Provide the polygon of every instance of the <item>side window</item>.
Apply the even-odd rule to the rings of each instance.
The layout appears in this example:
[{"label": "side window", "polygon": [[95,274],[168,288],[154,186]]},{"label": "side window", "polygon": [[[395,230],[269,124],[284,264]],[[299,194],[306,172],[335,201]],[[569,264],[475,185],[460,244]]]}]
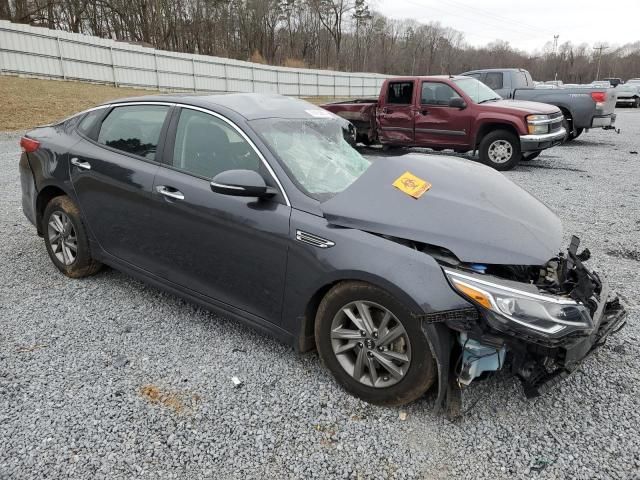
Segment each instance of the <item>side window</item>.
[{"label": "side window", "polygon": [[474,78],[479,81],[482,75],[481,73],[470,73],[472,74],[468,74],[464,75],[472,78]]},{"label": "side window", "polygon": [[514,89],[527,87],[528,86],[527,79],[526,75],[522,72],[514,72],[512,77],[513,81],[512,89],[513,88]]},{"label": "side window", "polygon": [[188,173],[209,179],[226,170],[241,169],[260,171],[260,160],[253,148],[238,132],[225,122],[214,116],[198,111],[183,108],[178,122],[173,155],[173,166]]},{"label": "side window", "polygon": [[488,72],[485,79],[483,83],[484,83],[490,88],[494,90],[501,89],[503,88],[503,72]]},{"label": "side window", "polygon": [[460,96],[450,86],[443,83],[435,82],[422,82],[421,103],[424,105],[431,105],[448,106],[451,99],[456,98]]},{"label": "side window", "polygon": [[387,98],[387,103],[392,104],[404,104],[408,105],[412,103],[413,91],[413,82],[393,82],[389,84]]},{"label": "side window", "polygon": [[132,154],[154,161],[162,127],[169,108],[168,106],[154,105],[134,105],[130,106],[115,107],[102,123],[98,137],[98,143]]},{"label": "side window", "polygon": [[86,136],[92,137],[90,136],[94,131],[94,127],[97,119],[104,113],[104,109],[98,109],[90,112],[85,115],[80,122],[77,128],[78,131]]}]

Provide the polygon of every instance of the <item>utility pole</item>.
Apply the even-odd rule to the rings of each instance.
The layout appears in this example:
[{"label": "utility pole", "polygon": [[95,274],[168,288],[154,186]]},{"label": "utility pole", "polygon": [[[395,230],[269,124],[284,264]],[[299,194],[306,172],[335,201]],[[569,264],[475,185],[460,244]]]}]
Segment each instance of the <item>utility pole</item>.
[{"label": "utility pole", "polygon": [[606,45],[601,44],[599,47],[593,47],[593,49],[598,51],[598,57],[597,68],[596,81],[599,80],[600,69],[601,63],[601,59],[603,50],[610,48]]},{"label": "utility pole", "polygon": [[557,53],[557,46],[558,42],[559,34],[555,34],[557,35],[554,35],[554,40],[553,51],[555,59],[555,66],[554,81],[557,81],[557,68],[558,64]]}]

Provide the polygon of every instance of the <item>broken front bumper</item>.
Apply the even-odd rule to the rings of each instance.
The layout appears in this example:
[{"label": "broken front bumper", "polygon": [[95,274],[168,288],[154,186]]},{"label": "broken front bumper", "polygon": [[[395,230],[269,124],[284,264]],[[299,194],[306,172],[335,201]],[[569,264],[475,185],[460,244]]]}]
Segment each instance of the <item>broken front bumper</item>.
[{"label": "broken front bumper", "polygon": [[594,317],[596,327],[591,335],[575,337],[570,336],[557,346],[550,348],[537,346],[530,350],[530,358],[519,365],[512,365],[515,372],[520,376],[524,389],[525,397],[530,398],[537,397],[552,388],[575,371],[583,360],[605,343],[608,336],[620,330],[625,324],[626,311],[616,298],[609,300],[609,291],[605,284],[606,292],[603,290],[601,297],[603,299]]}]

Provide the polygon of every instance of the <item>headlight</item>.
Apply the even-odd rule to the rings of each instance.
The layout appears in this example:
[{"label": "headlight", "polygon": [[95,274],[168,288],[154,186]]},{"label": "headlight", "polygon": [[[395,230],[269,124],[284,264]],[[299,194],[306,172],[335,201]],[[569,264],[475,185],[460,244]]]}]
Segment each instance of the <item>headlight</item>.
[{"label": "headlight", "polygon": [[545,134],[549,132],[549,125],[553,120],[547,115],[527,115],[527,125],[529,134]]},{"label": "headlight", "polygon": [[569,298],[530,292],[488,281],[457,271],[445,269],[446,274],[452,286],[464,296],[487,311],[488,317],[494,326],[499,329],[501,325],[508,327],[525,327],[542,335],[554,337],[560,334],[564,335],[574,330],[583,330],[592,328],[593,324],[588,309],[581,304]]}]

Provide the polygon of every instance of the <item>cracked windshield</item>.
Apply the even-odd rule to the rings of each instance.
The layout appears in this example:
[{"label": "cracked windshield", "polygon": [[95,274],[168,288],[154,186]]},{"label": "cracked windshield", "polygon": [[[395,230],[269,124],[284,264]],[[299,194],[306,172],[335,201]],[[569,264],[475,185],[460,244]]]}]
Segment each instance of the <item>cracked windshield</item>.
[{"label": "cracked windshield", "polygon": [[310,195],[319,200],[325,200],[344,190],[365,172],[371,163],[350,145],[347,139],[350,133],[338,118],[309,120],[295,119],[285,119],[281,120],[267,119],[252,121],[252,125],[272,151],[289,171],[294,180]]}]

